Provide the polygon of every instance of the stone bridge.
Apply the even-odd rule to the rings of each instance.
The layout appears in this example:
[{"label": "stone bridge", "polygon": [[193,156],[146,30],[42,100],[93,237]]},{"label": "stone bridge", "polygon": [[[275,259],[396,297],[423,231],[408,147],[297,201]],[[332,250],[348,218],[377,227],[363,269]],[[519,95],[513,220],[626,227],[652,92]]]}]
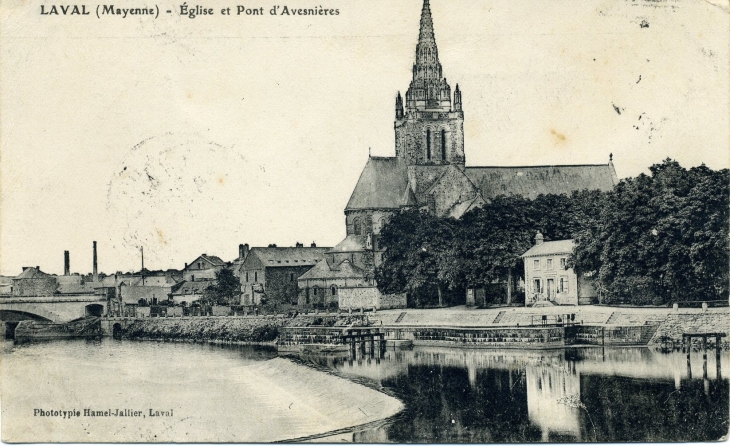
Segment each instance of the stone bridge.
[{"label": "stone bridge", "polygon": [[25,297],[0,297],[0,321],[6,323],[15,323],[26,320],[32,320],[58,322],[66,322],[87,316],[103,316],[106,311],[106,300],[104,296],[92,295],[67,295],[63,296]]}]

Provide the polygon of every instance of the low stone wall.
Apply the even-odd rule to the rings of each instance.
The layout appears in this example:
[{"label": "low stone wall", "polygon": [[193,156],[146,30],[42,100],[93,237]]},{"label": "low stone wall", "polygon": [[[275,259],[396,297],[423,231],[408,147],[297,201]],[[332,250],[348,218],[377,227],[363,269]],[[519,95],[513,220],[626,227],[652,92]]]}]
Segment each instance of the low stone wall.
[{"label": "low stone wall", "polygon": [[158,340],[247,342],[272,342],[278,337],[279,329],[289,322],[289,318],[273,316],[249,317],[205,317],[183,318],[154,318],[135,321],[122,330],[122,337],[129,339],[154,339]]},{"label": "low stone wall", "polygon": [[467,347],[535,348],[561,347],[566,344],[565,329],[561,327],[540,328],[535,327],[531,328],[511,328],[475,329],[453,328],[419,328],[412,330],[413,345],[449,345]]},{"label": "low stone wall", "polygon": [[[682,333],[717,332],[723,332],[730,336],[730,308],[723,308],[721,309],[712,309],[705,312],[680,312],[668,315],[660,324],[650,343],[660,343],[663,338],[667,338],[677,342],[682,342]],[[726,343],[729,338],[725,338]]]},{"label": "low stone wall", "polygon": [[381,309],[406,308],[406,294],[383,295],[376,287],[355,287],[353,288],[342,288],[339,290],[338,305],[341,310],[354,309]]}]

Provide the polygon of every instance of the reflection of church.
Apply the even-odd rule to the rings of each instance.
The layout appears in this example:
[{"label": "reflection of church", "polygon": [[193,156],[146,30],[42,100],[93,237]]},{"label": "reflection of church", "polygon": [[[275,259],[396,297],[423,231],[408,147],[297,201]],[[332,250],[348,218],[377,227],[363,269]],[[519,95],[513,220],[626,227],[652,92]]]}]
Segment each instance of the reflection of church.
[{"label": "reflection of church", "polygon": [[[404,296],[381,296],[372,279],[373,270],[381,260],[378,238],[381,228],[393,214],[407,208],[424,209],[439,215],[460,218],[464,213],[481,205],[498,195],[518,195],[534,199],[540,193],[569,194],[574,190],[592,189],[609,190],[618,181],[612,163],[597,165],[526,166],[518,167],[480,167],[466,166],[464,138],[464,113],[462,107],[462,93],[457,83],[453,92],[443,73],[439,59],[429,1],[424,0],[412,79],[404,98],[398,92],[395,105],[395,157],[369,157],[345,210],[347,237],[325,256],[327,261],[298,281],[300,289],[337,290],[341,308],[353,307],[378,308],[405,306]],[[300,297],[300,304],[307,304],[303,297],[315,294],[304,290]]]}]

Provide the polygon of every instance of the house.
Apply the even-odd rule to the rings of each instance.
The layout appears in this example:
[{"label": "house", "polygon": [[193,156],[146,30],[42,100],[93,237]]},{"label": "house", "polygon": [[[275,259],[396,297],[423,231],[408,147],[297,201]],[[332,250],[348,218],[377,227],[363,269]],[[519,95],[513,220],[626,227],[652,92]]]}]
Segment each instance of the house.
[{"label": "house", "polygon": [[210,256],[204,253],[189,264],[186,263],[183,273],[183,280],[187,282],[190,281],[215,279],[217,272],[226,267],[226,263],[217,256]]},{"label": "house", "polygon": [[190,304],[202,298],[207,289],[215,284],[215,280],[198,280],[194,281],[184,281],[177,285],[170,295],[171,299],[177,304],[184,302]]},{"label": "house", "polygon": [[366,287],[371,285],[365,277],[365,271],[352,263],[348,258],[335,265],[330,266],[327,260],[318,263],[298,279],[298,304],[300,308],[319,308],[340,307],[339,296],[344,289]]},{"label": "house", "polygon": [[42,272],[38,266],[34,267],[23,267],[22,273],[12,279],[12,296],[49,296],[54,295],[59,285],[55,276]]},{"label": "house", "polygon": [[250,249],[238,272],[241,283],[243,305],[261,304],[264,297],[264,302],[277,308],[281,308],[298,304],[298,278],[324,259],[324,254],[332,248],[318,247],[313,243],[310,247],[305,247],[300,242],[294,247],[277,247],[273,245],[266,247],[254,247]]},{"label": "house", "polygon": [[298,303],[300,307],[313,307],[322,308],[331,307],[332,303],[336,303],[338,308],[343,310],[354,309],[371,309],[404,308],[406,304],[406,294],[386,295],[382,294],[377,288],[372,273],[375,260],[372,255],[372,237],[359,235],[351,234],[336,246],[325,253],[325,261],[319,263],[301,277],[298,282],[299,292]]},{"label": "house", "polygon": [[524,263],[525,281],[525,306],[566,305],[591,304],[597,296],[595,289],[583,275],[579,276],[574,269],[568,267],[567,261],[574,248],[574,240],[562,240],[545,242],[542,234],[539,231],[535,237],[535,245],[522,255]]},{"label": "house", "polygon": [[174,276],[168,273],[163,274],[143,277],[139,276],[125,280],[118,284],[119,294],[124,302],[138,302],[141,298],[150,304],[161,302],[169,299],[173,291],[180,287],[181,280],[176,280]]}]

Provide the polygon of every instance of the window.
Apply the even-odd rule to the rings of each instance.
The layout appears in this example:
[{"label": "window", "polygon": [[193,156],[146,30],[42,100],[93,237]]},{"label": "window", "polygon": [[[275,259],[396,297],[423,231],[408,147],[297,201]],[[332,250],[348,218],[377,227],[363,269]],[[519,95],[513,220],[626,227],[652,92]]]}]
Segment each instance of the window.
[{"label": "window", "polygon": [[427,148],[426,155],[426,159],[429,160],[431,159],[431,130],[427,128],[426,137],[426,150]]},{"label": "window", "polygon": [[360,235],[361,231],[361,222],[359,218],[355,218],[353,221],[353,233],[356,235]]},{"label": "window", "polygon": [[258,280],[258,276],[256,271],[254,274],[254,282],[257,282]]},{"label": "window", "polygon": [[336,286],[332,285],[331,288],[331,295],[334,296],[337,294],[337,290]]},{"label": "window", "polygon": [[446,135],[445,130],[441,129],[441,156],[442,160],[446,160]]},{"label": "window", "polygon": [[249,282],[249,274],[247,271],[245,274],[245,281],[248,282]]},{"label": "window", "polygon": [[535,279],[533,285],[533,292],[536,293],[540,293],[541,291],[540,284],[541,286],[540,279]]},{"label": "window", "polygon": [[198,269],[202,269],[202,265],[201,262],[198,262]]},{"label": "window", "polygon": [[562,269],[566,269],[566,258],[560,258],[560,268]]},{"label": "window", "polygon": [[560,292],[563,293],[568,293],[569,291],[569,284],[567,276],[561,276],[560,279]]},{"label": "window", "polygon": [[533,262],[533,269],[535,270],[539,270],[540,268],[540,261],[539,259],[535,259]]},{"label": "window", "polygon": [[316,296],[318,295],[318,287],[316,286],[314,286],[312,290],[313,291],[313,295]]},{"label": "window", "polygon": [[294,274],[292,273],[290,273],[290,282],[293,282],[294,280]]},{"label": "window", "polygon": [[546,266],[548,270],[554,269],[553,268],[553,259],[547,259],[547,263]]}]

